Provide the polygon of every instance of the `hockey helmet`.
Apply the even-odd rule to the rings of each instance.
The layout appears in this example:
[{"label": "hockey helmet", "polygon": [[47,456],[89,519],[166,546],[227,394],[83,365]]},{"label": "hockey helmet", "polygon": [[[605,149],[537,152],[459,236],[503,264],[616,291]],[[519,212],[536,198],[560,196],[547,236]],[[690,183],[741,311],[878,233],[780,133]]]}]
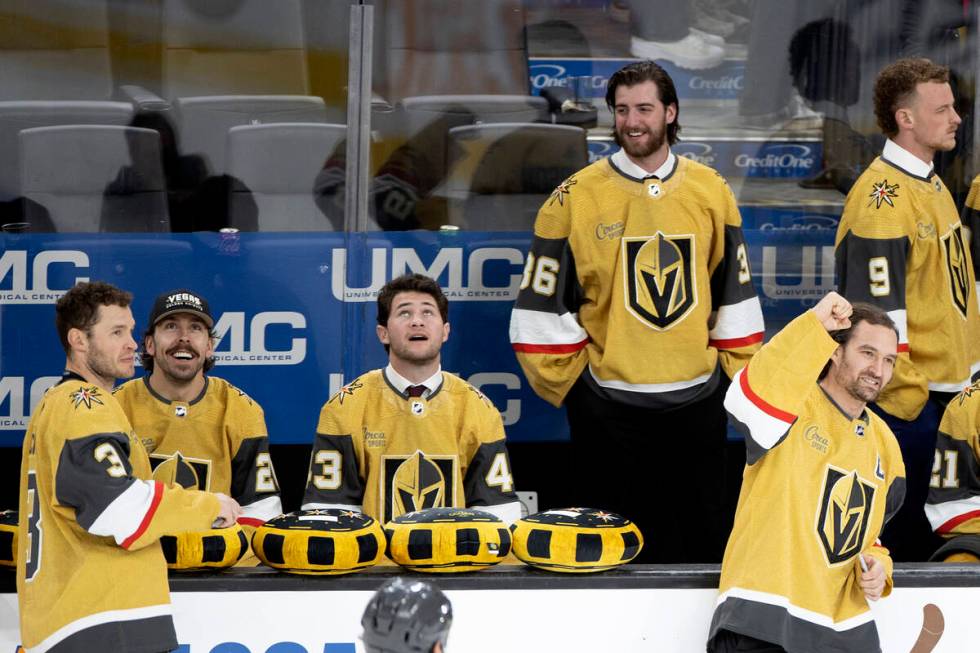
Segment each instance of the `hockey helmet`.
[{"label": "hockey helmet", "polygon": [[361,621],[363,629],[362,639],[368,653],[430,653],[438,642],[444,649],[452,621],[452,607],[444,593],[433,584],[425,581],[393,578],[380,587],[367,605]]}]

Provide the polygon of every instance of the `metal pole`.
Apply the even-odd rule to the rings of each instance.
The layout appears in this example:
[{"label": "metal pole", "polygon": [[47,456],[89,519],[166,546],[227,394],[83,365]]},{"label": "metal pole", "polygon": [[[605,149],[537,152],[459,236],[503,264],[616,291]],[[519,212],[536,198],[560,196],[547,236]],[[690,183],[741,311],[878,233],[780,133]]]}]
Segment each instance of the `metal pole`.
[{"label": "metal pole", "polygon": [[350,21],[348,83],[346,172],[345,227],[347,231],[366,231],[368,222],[367,208],[370,155],[370,101],[372,93],[373,5],[356,4],[351,6]]}]

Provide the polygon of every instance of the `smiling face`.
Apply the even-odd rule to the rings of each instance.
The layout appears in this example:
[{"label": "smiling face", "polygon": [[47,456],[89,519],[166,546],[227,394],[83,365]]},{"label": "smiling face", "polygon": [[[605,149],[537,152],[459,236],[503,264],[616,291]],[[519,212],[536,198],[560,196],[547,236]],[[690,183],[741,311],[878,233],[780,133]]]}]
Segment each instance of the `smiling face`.
[{"label": "smiling face", "polygon": [[72,328],[69,338],[74,340],[75,356],[81,355],[80,365],[87,368],[94,376],[98,377],[97,382],[104,387],[111,388],[116,379],[129,378],[134,374],[136,343],[131,334],[135,324],[130,308],[113,305],[99,307],[97,321],[87,332]]},{"label": "smiling face", "polygon": [[825,380],[825,387],[836,399],[841,397],[852,405],[843,408],[856,415],[864,408],[864,404],[875,401],[892,377],[897,357],[898,340],[895,331],[889,327],[860,322],[855,326],[847,343],[839,347],[832,356],[830,369]]},{"label": "smiling face", "polygon": [[662,160],[666,155],[667,150],[666,135],[667,126],[676,119],[676,107],[672,104],[665,106],[660,99],[657,85],[652,81],[646,81],[632,86],[620,86],[616,89],[614,110],[615,116],[615,139],[634,163],[647,170],[652,170],[652,164]]},{"label": "smiling face", "polygon": [[146,352],[153,357],[153,376],[160,375],[172,384],[184,384],[203,376],[203,369],[206,362],[213,354],[213,343],[207,326],[201,318],[189,313],[176,313],[161,320],[155,325],[152,335],[146,337],[144,344]]},{"label": "smiling face", "polygon": [[439,362],[441,346],[448,339],[450,328],[448,323],[444,322],[435,299],[427,293],[407,291],[396,294],[391,303],[391,309],[386,326],[377,326],[377,334],[381,343],[389,346],[389,360],[397,369],[401,363],[413,366],[424,366]]}]

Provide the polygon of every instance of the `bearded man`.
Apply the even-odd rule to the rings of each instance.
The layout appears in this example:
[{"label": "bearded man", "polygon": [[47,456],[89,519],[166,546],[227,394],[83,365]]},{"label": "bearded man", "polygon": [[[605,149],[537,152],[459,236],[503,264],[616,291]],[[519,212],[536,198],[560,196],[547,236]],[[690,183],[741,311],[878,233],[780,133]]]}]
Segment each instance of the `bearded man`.
[{"label": "bearded man", "polygon": [[579,503],[614,510],[635,521],[657,544],[642,551],[640,562],[719,562],[731,519],[724,509],[726,418],[722,403],[728,381],[761,345],[764,329],[761,306],[754,290],[736,201],[726,181],[713,169],[670,152],[680,130],[677,93],[669,74],[650,60],[628,65],[611,76],[605,100],[615,116],[616,153],[572,175],[557,187],[538,214],[521,288],[511,319],[510,338],[522,368],[537,394],[555,406],[566,406],[574,452]]}]

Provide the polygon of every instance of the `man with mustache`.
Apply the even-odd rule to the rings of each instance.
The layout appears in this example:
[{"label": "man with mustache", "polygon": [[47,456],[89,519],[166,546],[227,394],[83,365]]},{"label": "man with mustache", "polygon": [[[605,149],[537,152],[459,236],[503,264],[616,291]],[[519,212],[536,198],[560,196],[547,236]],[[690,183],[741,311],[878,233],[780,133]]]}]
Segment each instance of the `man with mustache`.
[{"label": "man with mustache", "polygon": [[945,406],[954,395],[976,379],[980,366],[980,316],[977,305],[975,273],[968,239],[949,191],[933,169],[935,153],[953,149],[961,120],[955,109],[948,69],[924,59],[900,59],[879,72],[874,89],[874,108],[879,127],[888,139],[881,154],[860,177],[848,195],[836,238],[836,265],[840,292],[849,299],[869,302],[887,311],[899,329],[899,357],[893,381],[873,406],[894,431],[902,450],[908,474],[908,493],[904,506],[881,537],[897,560],[926,560],[938,545],[923,510],[934,466],[937,428]]},{"label": "man with mustache", "polygon": [[[159,295],[154,302],[143,338],[142,364],[147,374],[120,387],[114,394],[150,455],[154,478],[168,484],[230,494],[242,505],[242,513],[238,520],[250,537],[253,528],[282,513],[279,489],[269,450],[268,435],[262,408],[246,394],[225,380],[206,373],[214,366],[214,321],[207,300],[193,290],[177,289]],[[249,554],[238,564],[253,565],[258,561]]]},{"label": "man with mustache", "polygon": [[671,152],[680,130],[677,93],[669,75],[652,60],[629,64],[610,77],[605,101],[616,117],[614,137],[621,150],[572,175],[558,186],[540,210],[510,328],[511,343],[534,392],[553,405],[566,407],[576,463],[567,478],[576,485],[575,503],[619,512],[639,525],[650,544],[641,554],[640,562],[707,562],[720,560],[731,517],[724,514],[726,418],[721,402],[729,379],[761,345],[764,328],[760,304],[753,287],[738,209],[731,188],[715,170]]}]

